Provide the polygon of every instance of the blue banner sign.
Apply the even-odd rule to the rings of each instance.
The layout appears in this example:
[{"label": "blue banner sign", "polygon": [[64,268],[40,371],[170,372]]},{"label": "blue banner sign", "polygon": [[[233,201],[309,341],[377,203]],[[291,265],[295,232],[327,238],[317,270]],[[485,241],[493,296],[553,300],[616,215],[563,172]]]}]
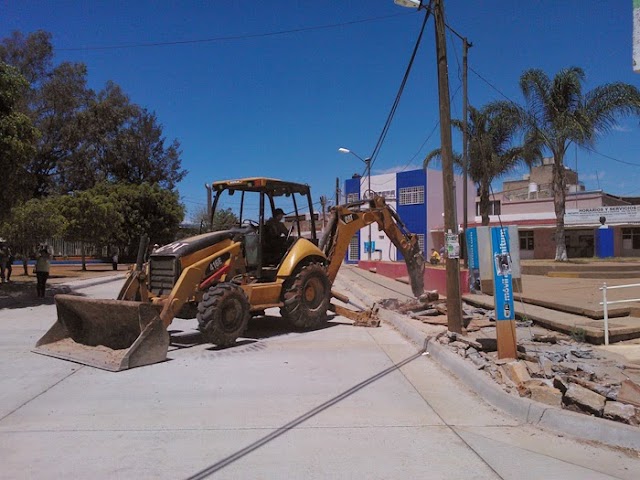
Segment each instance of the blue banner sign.
[{"label": "blue banner sign", "polygon": [[509,251],[509,234],[507,228],[497,227],[491,227],[491,233],[494,277],[494,297],[496,320],[514,320],[514,309],[512,279],[511,257]]},{"label": "blue banner sign", "polygon": [[478,233],[476,228],[472,227],[467,229],[465,236],[467,249],[467,258],[469,274],[469,288],[471,293],[473,293],[480,290],[480,280],[478,246]]}]

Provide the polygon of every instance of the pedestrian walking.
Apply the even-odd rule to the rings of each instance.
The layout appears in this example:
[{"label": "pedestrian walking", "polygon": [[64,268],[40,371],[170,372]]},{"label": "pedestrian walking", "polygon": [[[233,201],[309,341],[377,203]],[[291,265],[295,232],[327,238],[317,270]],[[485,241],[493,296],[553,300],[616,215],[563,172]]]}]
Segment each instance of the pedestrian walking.
[{"label": "pedestrian walking", "polygon": [[6,257],[6,248],[4,244],[0,242],[0,284],[3,284],[5,281],[5,277]]},{"label": "pedestrian walking", "polygon": [[115,272],[117,270],[118,264],[118,253],[116,252],[114,252],[112,256],[112,268]]},{"label": "pedestrian walking", "polygon": [[6,274],[6,281],[11,283],[12,265],[15,259],[15,257],[10,247],[9,249],[9,246],[6,250],[6,266],[5,270]]},{"label": "pedestrian walking", "polygon": [[35,270],[37,278],[37,296],[44,299],[46,291],[46,283],[49,276],[50,268],[50,255],[48,250],[45,245],[39,252],[37,258]]}]

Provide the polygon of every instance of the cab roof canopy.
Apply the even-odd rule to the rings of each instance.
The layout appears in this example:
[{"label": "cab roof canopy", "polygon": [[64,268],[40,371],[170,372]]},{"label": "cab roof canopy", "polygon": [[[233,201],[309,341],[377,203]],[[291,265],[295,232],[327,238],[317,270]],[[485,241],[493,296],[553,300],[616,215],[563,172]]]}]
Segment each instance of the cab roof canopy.
[{"label": "cab roof canopy", "polygon": [[306,195],[309,193],[309,185],[284,181],[276,179],[261,177],[240,179],[219,181],[212,184],[212,189],[217,192],[225,190],[236,190],[241,191],[264,192],[274,196],[279,196],[296,193]]}]

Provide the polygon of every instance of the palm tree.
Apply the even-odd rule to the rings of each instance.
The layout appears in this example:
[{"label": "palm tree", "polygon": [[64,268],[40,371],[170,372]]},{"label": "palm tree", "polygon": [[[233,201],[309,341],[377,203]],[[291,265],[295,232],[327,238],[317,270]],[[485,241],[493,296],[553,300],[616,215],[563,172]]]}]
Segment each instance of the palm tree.
[{"label": "palm tree", "polygon": [[[469,146],[469,156],[468,175],[478,187],[480,199],[480,213],[482,217],[482,225],[489,225],[491,186],[492,182],[524,163],[530,166],[541,156],[534,138],[530,136],[526,137],[523,145],[513,146],[521,129],[521,113],[518,107],[510,103],[500,101],[491,103],[479,109],[469,106],[469,117],[467,126]],[[427,168],[431,161],[440,157],[441,149],[436,149],[428,154],[424,160],[423,167]],[[453,159],[456,166],[463,168],[463,158],[457,153],[453,153]],[[452,125],[462,132],[464,123],[459,120],[452,120]]]},{"label": "palm tree", "polygon": [[530,135],[536,137],[541,143],[541,147],[551,152],[554,159],[553,180],[554,205],[556,217],[556,261],[567,261],[564,229],[564,222],[566,191],[566,181],[564,163],[564,156],[571,142],[583,147],[592,148],[598,136],[609,131],[616,124],[619,117],[636,114],[640,115],[640,91],[634,86],[619,82],[599,86],[583,94],[584,71],[576,66],[561,70],[552,80],[540,69],[532,69],[525,71],[520,78],[520,86],[526,101],[526,110],[523,114],[522,120]]}]

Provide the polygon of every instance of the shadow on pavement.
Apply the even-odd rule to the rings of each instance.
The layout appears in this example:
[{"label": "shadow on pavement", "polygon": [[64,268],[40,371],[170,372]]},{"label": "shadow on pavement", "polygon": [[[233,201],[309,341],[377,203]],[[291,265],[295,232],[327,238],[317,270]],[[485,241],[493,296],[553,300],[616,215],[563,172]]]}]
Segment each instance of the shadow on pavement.
[{"label": "shadow on pavement", "polygon": [[[331,328],[340,325],[351,325],[351,323],[337,320],[338,316],[334,315],[328,316],[328,322],[324,325],[317,329],[296,329],[280,316],[276,316],[264,315],[266,316],[254,317],[249,321],[248,329],[241,338],[233,346],[225,347],[221,347],[214,345],[206,349],[212,351],[218,351],[227,350],[231,351],[236,348],[254,343],[264,339],[276,337],[293,333],[303,333]],[[169,333],[171,337],[171,341],[170,345],[176,349],[181,349],[190,348],[207,343],[200,331],[186,331],[174,329],[170,329]]]}]

